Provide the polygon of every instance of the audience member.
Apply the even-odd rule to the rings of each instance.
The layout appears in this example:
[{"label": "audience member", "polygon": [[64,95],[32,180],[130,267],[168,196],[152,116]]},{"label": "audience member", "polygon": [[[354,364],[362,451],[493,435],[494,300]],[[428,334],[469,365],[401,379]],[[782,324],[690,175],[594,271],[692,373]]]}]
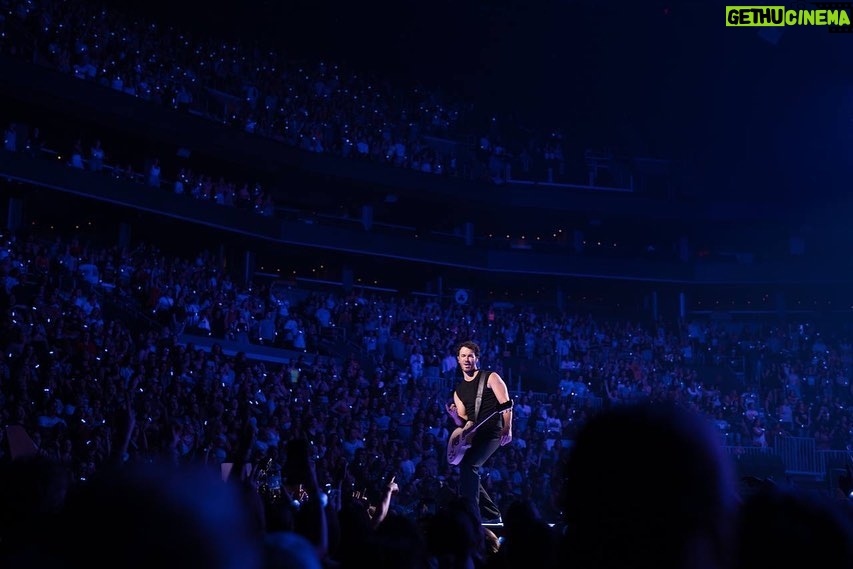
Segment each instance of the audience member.
[{"label": "audience member", "polygon": [[734,558],[733,569],[744,569],[756,567],[798,568],[812,564],[817,560],[829,567],[853,567],[853,508],[848,500],[839,501],[829,496],[766,482],[755,492],[745,496],[739,511],[736,533],[737,538]]},{"label": "audience member", "polygon": [[532,501],[518,500],[509,505],[504,516],[504,524],[500,546],[487,565],[488,569],[519,569],[532,566],[545,569],[564,565],[558,555],[559,533],[542,518]]},{"label": "audience member", "polygon": [[52,553],[45,550],[45,536],[51,536],[61,530],[58,526],[69,489],[73,487],[70,471],[57,461],[41,455],[28,455],[6,462],[0,462],[0,560],[0,566],[11,568],[23,567],[56,566],[58,559]]},{"label": "audience member", "polygon": [[656,567],[668,569],[725,568],[730,563],[733,538],[732,532],[738,501],[733,465],[707,421],[691,411],[669,404],[647,404],[641,403],[616,407],[595,415],[580,431],[568,459],[563,482],[563,512],[566,525],[562,557],[565,564],[578,569],[608,567]]},{"label": "audience member", "polygon": [[176,466],[167,462],[156,462],[147,464],[129,464],[102,470],[70,493],[62,515],[61,530],[54,537],[58,556],[69,567],[114,565],[117,561],[127,567],[153,567],[166,561],[177,566],[192,568],[251,569],[263,567],[262,546],[250,520],[250,513],[242,495],[234,486],[222,483],[217,472],[188,465]]}]

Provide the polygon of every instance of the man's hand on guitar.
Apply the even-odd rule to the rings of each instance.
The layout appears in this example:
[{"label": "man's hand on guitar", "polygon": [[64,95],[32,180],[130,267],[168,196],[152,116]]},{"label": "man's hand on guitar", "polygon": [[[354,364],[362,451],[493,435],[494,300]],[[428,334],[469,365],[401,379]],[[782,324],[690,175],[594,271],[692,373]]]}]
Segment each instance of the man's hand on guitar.
[{"label": "man's hand on guitar", "polygon": [[500,437],[500,446],[504,446],[508,444],[512,441],[512,435],[511,428],[506,428],[502,430]]},{"label": "man's hand on guitar", "polygon": [[445,404],[445,408],[447,412],[453,420],[455,424],[460,425],[460,418],[457,407],[456,407],[455,403]]},{"label": "man's hand on guitar", "polygon": [[472,421],[468,421],[464,423],[463,428],[461,435],[462,440],[466,441],[466,442],[470,443],[469,437],[473,435],[473,431],[475,431],[475,423]]}]

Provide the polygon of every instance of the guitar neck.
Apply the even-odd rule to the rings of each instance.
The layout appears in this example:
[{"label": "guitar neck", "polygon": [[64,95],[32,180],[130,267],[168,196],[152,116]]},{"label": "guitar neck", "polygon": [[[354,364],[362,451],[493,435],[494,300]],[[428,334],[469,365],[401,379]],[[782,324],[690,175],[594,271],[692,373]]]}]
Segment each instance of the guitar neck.
[{"label": "guitar neck", "polygon": [[495,415],[503,412],[507,410],[512,408],[512,401],[511,399],[506,402],[498,405],[495,409],[485,417],[476,423],[469,432],[471,435],[485,423]]}]

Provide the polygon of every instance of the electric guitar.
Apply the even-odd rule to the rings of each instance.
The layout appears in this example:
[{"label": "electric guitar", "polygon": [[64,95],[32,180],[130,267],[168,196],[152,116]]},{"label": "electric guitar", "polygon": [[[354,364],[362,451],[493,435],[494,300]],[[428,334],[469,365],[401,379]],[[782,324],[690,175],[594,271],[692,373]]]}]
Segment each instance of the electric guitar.
[{"label": "electric guitar", "polygon": [[457,465],[461,462],[465,453],[471,446],[474,434],[479,427],[496,414],[500,413],[512,408],[513,404],[512,398],[506,402],[499,404],[493,411],[479,421],[466,432],[464,427],[457,427],[449,437],[447,449],[447,459],[450,464]]}]

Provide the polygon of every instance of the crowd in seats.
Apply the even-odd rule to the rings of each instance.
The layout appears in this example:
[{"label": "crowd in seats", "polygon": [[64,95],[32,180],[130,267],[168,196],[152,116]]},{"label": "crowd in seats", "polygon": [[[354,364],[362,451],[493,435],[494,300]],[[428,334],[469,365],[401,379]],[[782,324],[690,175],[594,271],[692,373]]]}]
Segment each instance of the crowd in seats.
[{"label": "crowd in seats", "polygon": [[[551,393],[515,393],[513,444],[497,453],[483,476],[490,495],[508,514],[506,544],[520,533],[517,520],[561,521],[566,510],[563,479],[572,444],[596,418],[615,409],[657,401],[698,415],[710,429],[719,415],[749,417],[749,401],[761,408],[774,396],[757,397],[700,384],[684,354],[689,341],[662,324],[652,330],[638,324],[517,307],[486,317],[486,308],[380,294],[291,293],[287,307],[262,284],[245,285],[235,282],[208,253],[191,260],[170,257],[151,245],[126,252],[56,235],[47,241],[34,233],[8,236],[2,253],[3,347],[1,355],[2,424],[22,426],[32,439],[31,446],[12,444],[6,429],[1,462],[33,469],[55,479],[55,493],[42,498],[40,514],[58,522],[69,511],[81,516],[78,494],[98,504],[101,521],[117,515],[114,499],[138,513],[137,524],[153,523],[170,507],[196,509],[199,503],[174,505],[184,483],[163,489],[164,510],[132,498],[135,491],[146,497],[163,474],[147,469],[153,465],[198,469],[187,481],[201,492],[212,475],[236,482],[257,532],[295,532],[308,540],[307,555],[326,560],[365,558],[364,544],[379,547],[391,567],[400,556],[399,535],[444,566],[516,565],[509,545],[502,559],[495,536],[480,530],[477,512],[455,498],[457,475],[444,459],[448,428],[443,410],[451,377],[441,378],[441,363],[461,339],[474,338],[482,344],[484,366],[502,371],[504,354],[528,350],[534,359],[553,351],[554,384]],[[209,351],[176,340],[186,317],[189,290],[202,310],[210,309],[210,336],[223,339],[251,308],[273,315],[278,336],[294,318],[305,345],[285,336],[280,344],[301,354],[282,364],[251,360],[244,351],[227,357],[217,343]],[[841,425],[850,401],[849,385],[835,380],[847,357],[841,340],[820,339],[832,362],[815,393],[802,386],[798,396],[834,402],[827,419]],[[350,340],[377,335],[358,353],[318,355],[322,326],[347,328]],[[156,316],[152,324],[141,329],[105,315],[118,298]],[[80,265],[96,265],[102,275],[120,266],[125,277],[108,290],[78,275]],[[219,544],[217,523],[198,531],[224,548],[253,547],[259,537],[240,533]],[[729,330],[707,327],[705,350],[727,352],[735,340]],[[620,432],[602,450],[621,465]],[[234,495],[214,497],[226,517],[234,512]],[[262,551],[270,553],[292,550],[271,537]],[[130,551],[143,543],[136,537],[112,536]],[[421,372],[411,367],[415,350],[426,354]],[[813,353],[814,344],[805,342],[795,354]],[[339,515],[321,517],[330,502]],[[536,522],[546,540],[552,526]],[[28,557],[31,548],[3,552]],[[218,563],[228,565],[228,552],[217,554]],[[116,480],[107,475],[116,467],[124,473]],[[78,555],[68,543],[61,555]],[[624,465],[629,480],[637,464]],[[560,431],[545,427],[558,418]],[[144,539],[169,539],[169,533]],[[558,386],[560,373],[570,379]],[[768,385],[770,393],[785,388]],[[425,524],[407,525],[403,518]]]},{"label": "crowd in seats", "polygon": [[[109,300],[120,299],[153,318],[158,327],[145,336],[138,355],[157,360],[157,368],[168,368],[181,359],[181,369],[169,370],[182,381],[193,382],[193,374],[223,378],[230,390],[238,384],[235,362],[222,362],[223,369],[208,360],[218,354],[190,353],[191,346],[164,345],[156,357],[158,344],[184,334],[237,342],[250,352],[252,344],[264,344],[306,355],[279,370],[268,370],[262,363],[243,370],[244,374],[271,373],[293,388],[304,374],[320,382],[312,388],[335,415],[348,415],[348,408],[333,402],[343,386],[334,384],[344,378],[355,391],[346,397],[381,412],[378,429],[384,431],[401,419],[366,396],[378,390],[397,390],[401,399],[415,390],[435,388],[453,367],[442,365],[459,341],[469,335],[479,338],[486,361],[502,374],[504,356],[520,354],[551,369],[555,384],[548,394],[519,393],[516,439],[526,440],[536,450],[523,463],[555,462],[558,456],[539,456],[539,445],[550,448],[571,437],[591,413],[606,404],[647,399],[672,400],[708,415],[731,446],[772,446],[775,436],[815,437],[820,449],[851,449],[850,416],[851,391],[848,375],[851,348],[843,337],[825,338],[806,329],[795,352],[780,350],[777,337],[752,339],[764,343],[779,356],[763,364],[757,390],[746,386],[709,384],[697,374],[696,363],[735,354],[750,331],[738,331],[721,324],[703,329],[698,337],[659,325],[655,330],[628,322],[602,322],[575,314],[541,313],[528,307],[491,308],[491,318],[476,307],[424,297],[400,298],[385,294],[354,291],[347,295],[276,287],[266,283],[237,283],[219,266],[215,255],[204,251],[194,259],[170,258],[157,248],[144,246],[131,250],[86,248],[78,239],[68,243],[26,244],[29,266],[14,267],[12,256],[6,258],[8,291],[22,286],[20,274],[40,275],[52,266],[80,277],[65,297],[90,337],[106,327],[101,304],[107,290]],[[327,330],[340,330],[364,357],[322,364],[310,355],[320,353]],[[412,416],[420,415],[430,446],[442,432],[440,408],[422,409],[410,400]],[[498,458],[493,480],[508,481],[520,475]],[[45,313],[18,302],[15,315],[28,320]],[[80,267],[96,267],[95,274],[107,287],[93,286]],[[132,375],[139,361],[120,365],[122,376]],[[264,379],[256,376],[250,394],[264,389]],[[56,290],[49,298],[56,303],[62,298]]]},{"label": "crowd in seats", "polygon": [[[7,1],[2,3],[6,16],[0,52],[42,64],[168,108],[189,110],[246,131],[271,138],[311,152],[329,153],[348,158],[375,161],[432,174],[460,176],[503,182],[509,177],[547,181],[566,181],[563,134],[552,128],[533,132],[496,118],[494,111],[476,109],[473,104],[448,101],[446,96],[423,87],[392,85],[387,80],[328,62],[295,61],[279,50],[206,37],[198,33],[123,16],[118,10],[80,0],[39,3]],[[462,127],[473,124],[478,134],[474,143]],[[451,143],[431,144],[430,137],[449,139]]]},{"label": "crowd in seats", "polygon": [[102,139],[98,137],[88,140],[78,137],[70,141],[63,141],[63,132],[51,132],[52,139],[47,143],[40,128],[18,121],[9,123],[4,133],[4,150],[36,158],[58,158],[72,168],[109,175],[118,180],[130,180],[154,189],[172,192],[177,195],[185,195],[201,201],[253,211],[265,216],[274,216],[276,206],[271,192],[265,191],[261,183],[229,179],[224,176],[195,170],[185,162],[183,168],[170,163],[165,173],[159,158],[155,157],[146,159],[140,156],[108,155]]},{"label": "crowd in seats", "polygon": [[[351,199],[343,199],[333,206],[308,209],[288,196],[293,190],[265,186],[261,181],[216,171],[214,167],[183,157],[160,158],[156,156],[145,156],[135,152],[111,150],[113,143],[96,133],[89,138],[70,133],[60,125],[48,124],[46,133],[40,126],[29,124],[18,117],[9,117],[3,140],[3,150],[31,157],[59,158],[71,168],[99,173],[202,201],[249,210],[265,216],[329,225],[364,228],[361,212]],[[506,231],[493,227],[482,229],[476,237],[477,243],[488,247],[525,249],[589,255],[608,258],[680,259],[675,253],[674,236],[649,237],[645,242],[625,239],[625,229],[621,225],[600,228],[594,233],[561,226],[545,227],[538,221],[527,226],[519,224]],[[371,224],[371,230],[388,232],[413,238],[421,229],[398,224],[397,209],[394,214],[376,218]],[[437,226],[429,231],[430,239],[443,242],[459,242],[463,240],[461,230]]]}]

